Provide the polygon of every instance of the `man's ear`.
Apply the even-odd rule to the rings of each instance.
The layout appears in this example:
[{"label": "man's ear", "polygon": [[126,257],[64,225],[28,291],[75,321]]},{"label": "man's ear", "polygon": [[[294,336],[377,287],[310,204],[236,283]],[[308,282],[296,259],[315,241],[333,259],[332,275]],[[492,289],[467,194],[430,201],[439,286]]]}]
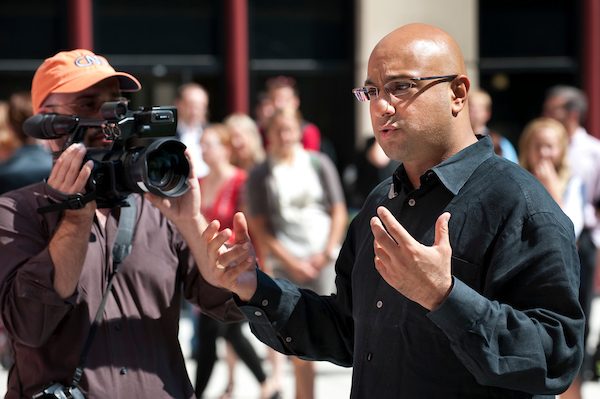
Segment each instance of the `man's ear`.
[{"label": "man's ear", "polygon": [[455,116],[464,109],[468,97],[468,93],[470,86],[470,82],[467,76],[463,75],[459,75],[458,77],[454,79],[451,83],[452,99],[452,112],[454,116]]}]

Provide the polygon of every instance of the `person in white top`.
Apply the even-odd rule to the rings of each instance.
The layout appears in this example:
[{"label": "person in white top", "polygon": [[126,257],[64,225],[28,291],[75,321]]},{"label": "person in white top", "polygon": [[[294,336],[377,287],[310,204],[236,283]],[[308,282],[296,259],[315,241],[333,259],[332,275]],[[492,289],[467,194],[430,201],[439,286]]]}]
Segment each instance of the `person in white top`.
[{"label": "person in white top", "polygon": [[186,83],[179,87],[176,100],[176,105],[178,113],[177,136],[187,147],[196,169],[196,173],[198,177],[204,177],[208,172],[208,167],[203,160],[199,141],[205,127],[208,122],[208,112],[209,96],[205,89],[200,85],[196,83]]}]

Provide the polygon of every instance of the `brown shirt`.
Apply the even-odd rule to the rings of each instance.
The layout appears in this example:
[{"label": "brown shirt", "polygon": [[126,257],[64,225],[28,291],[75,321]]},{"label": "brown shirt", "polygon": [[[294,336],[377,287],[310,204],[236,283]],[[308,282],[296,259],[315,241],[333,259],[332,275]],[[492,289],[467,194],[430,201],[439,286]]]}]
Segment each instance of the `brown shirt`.
[{"label": "brown shirt", "polygon": [[[185,243],[172,225],[149,203],[137,195],[137,221],[130,255],[123,261],[106,304],[102,321],[98,328],[87,358],[81,387],[92,397],[131,398],[193,398],[194,394],[186,370],[178,339],[179,316],[182,296],[200,306],[204,312],[223,320],[238,320],[242,317],[229,294],[210,285],[202,279]],[[62,300],[53,289],[53,264],[48,251],[48,243],[60,220],[60,213],[37,214],[36,209],[49,203],[49,199],[60,200],[60,195],[43,182],[3,195],[0,199],[0,302],[2,319],[12,340],[15,353],[15,364],[10,371],[6,398],[29,397],[51,382],[70,383],[91,323],[99,306],[112,266],[112,248],[117,232],[117,220],[112,212],[103,230],[96,220],[90,232],[80,232],[90,236],[88,250],[76,293],[66,300]]]}]

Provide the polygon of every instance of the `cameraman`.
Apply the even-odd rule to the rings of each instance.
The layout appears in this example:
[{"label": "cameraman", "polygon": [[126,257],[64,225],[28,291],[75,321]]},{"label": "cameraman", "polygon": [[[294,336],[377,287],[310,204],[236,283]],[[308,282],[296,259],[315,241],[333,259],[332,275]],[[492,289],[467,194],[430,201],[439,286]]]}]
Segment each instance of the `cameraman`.
[{"label": "cameraman", "polygon": [[[92,172],[93,161],[84,162],[87,147],[106,147],[111,145],[99,128],[88,128],[82,143],[74,144],[62,151],[67,137],[49,140],[52,150],[59,154],[47,181],[9,192],[0,198],[0,252],[3,258],[0,273],[0,301],[2,318],[10,335],[15,354],[15,363],[10,371],[6,398],[31,397],[53,383],[70,384],[113,267],[112,249],[118,229],[121,208],[97,209],[95,201],[88,202],[83,208],[39,214],[37,208],[65,201],[69,195],[86,192],[86,183]],[[188,193],[176,198],[134,195],[136,210],[131,252],[119,267],[100,322],[89,347],[80,388],[88,397],[159,398],[193,398],[194,394],[185,366],[178,339],[178,323],[182,296],[200,306],[204,312],[222,320],[239,320],[241,316],[228,292],[216,288],[200,276],[199,269],[216,271],[217,258],[222,265],[237,264],[241,267],[255,267],[247,245],[238,245],[226,250],[222,245],[231,233],[227,230],[217,234],[218,222],[208,226],[200,214],[200,197],[196,177],[190,172]],[[59,53],[45,61],[37,70],[32,83],[33,113],[55,113],[102,120],[99,110],[104,102],[117,99],[122,91],[137,91],[142,87],[133,76],[114,70],[105,59],[87,50],[75,50]],[[173,225],[152,204],[160,207],[173,221]],[[241,244],[248,238],[240,233],[236,243]]]}]

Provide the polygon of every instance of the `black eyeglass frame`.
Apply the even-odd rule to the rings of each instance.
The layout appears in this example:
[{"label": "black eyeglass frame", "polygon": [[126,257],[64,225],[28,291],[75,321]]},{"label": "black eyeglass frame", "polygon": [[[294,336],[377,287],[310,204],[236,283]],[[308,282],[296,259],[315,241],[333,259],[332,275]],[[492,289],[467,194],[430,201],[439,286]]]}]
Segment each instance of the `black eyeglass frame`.
[{"label": "black eyeglass frame", "polygon": [[[351,90],[359,102],[366,102],[372,99],[368,92],[372,89],[376,90],[374,99],[377,99],[379,96],[379,89],[374,86],[365,86],[361,87],[355,88]],[[451,81],[455,79],[460,75],[457,74],[453,74],[449,75],[442,75],[422,77],[405,77],[406,80],[414,81],[437,80],[444,80]],[[388,92],[389,96],[393,96],[392,94]],[[412,88],[416,85],[413,83]],[[384,85],[384,90],[386,90]]]}]

